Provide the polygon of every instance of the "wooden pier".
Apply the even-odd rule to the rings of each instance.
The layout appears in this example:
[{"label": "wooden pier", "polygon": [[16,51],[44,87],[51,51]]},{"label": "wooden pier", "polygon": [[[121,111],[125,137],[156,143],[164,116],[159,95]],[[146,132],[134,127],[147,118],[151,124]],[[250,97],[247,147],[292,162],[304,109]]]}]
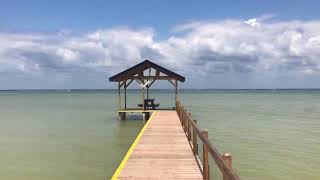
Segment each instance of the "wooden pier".
[{"label": "wooden pier", "polygon": [[[227,153],[221,155],[209,140],[207,131],[199,128],[196,120],[192,119],[191,115],[183,106],[179,101],[178,90],[178,81],[182,82],[186,81],[184,77],[154,63],[148,60],[146,60],[141,63],[134,66],[114,76],[109,78],[110,81],[118,83],[119,108],[118,112],[121,120],[127,119],[126,113],[142,113],[145,120],[148,120],[144,126],[114,174],[112,179],[199,179],[210,180],[209,158],[211,157],[223,176],[223,180],[238,180],[240,179],[232,169],[232,161],[231,154]],[[175,107],[163,109],[159,108],[160,103],[154,103],[155,99],[149,97],[149,89],[156,80],[167,80],[174,87],[175,99]],[[134,107],[127,107],[127,87],[135,80],[141,87],[142,96],[141,101],[137,106],[141,108]],[[124,108],[122,108],[121,93],[121,87],[123,87],[124,95]],[[200,147],[202,150],[202,155],[198,155]],[[202,162],[198,156],[202,156]],[[146,93],[147,98],[145,98],[145,89]]]},{"label": "wooden pier", "polygon": [[136,143],[135,143],[132,151],[128,152],[127,157],[123,161],[121,165],[115,174],[114,179],[118,178],[119,179],[203,179],[202,174],[193,153],[185,134],[176,111],[154,111],[153,113]]}]

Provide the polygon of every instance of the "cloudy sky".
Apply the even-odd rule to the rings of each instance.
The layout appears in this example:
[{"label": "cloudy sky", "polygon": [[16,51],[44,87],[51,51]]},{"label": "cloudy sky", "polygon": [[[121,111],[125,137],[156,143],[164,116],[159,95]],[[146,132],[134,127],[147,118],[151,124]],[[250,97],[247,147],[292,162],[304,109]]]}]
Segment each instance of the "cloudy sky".
[{"label": "cloudy sky", "polygon": [[0,1],[0,89],[49,89],[72,88],[115,88],[114,84],[108,82],[106,78],[143,60],[148,59],[186,76],[185,88],[320,88],[320,14],[318,10],[320,3],[316,1],[281,1],[277,0],[261,1],[225,1],[208,2],[162,1],[157,2],[145,1],[90,1],[85,2],[63,1]]}]

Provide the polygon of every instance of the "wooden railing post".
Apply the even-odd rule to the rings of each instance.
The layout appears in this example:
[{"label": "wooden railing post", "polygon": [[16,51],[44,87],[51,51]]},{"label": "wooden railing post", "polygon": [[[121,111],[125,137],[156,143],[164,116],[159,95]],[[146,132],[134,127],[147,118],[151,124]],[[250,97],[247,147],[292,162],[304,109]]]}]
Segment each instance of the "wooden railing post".
[{"label": "wooden railing post", "polygon": [[179,106],[179,113],[181,124],[182,122],[182,109],[180,105]]},{"label": "wooden railing post", "polygon": [[184,128],[184,108],[185,107],[181,106],[181,114],[182,118],[181,119],[182,125]]},{"label": "wooden railing post", "polygon": [[175,107],[177,112],[179,111],[178,108],[178,100],[176,99],[175,103]]},{"label": "wooden railing post", "polygon": [[[208,148],[206,144],[203,144],[203,176],[204,180],[209,180],[209,168],[208,153]],[[203,130],[201,133],[204,137],[208,138],[208,132],[207,130]]]},{"label": "wooden railing post", "polygon": [[[197,134],[195,129],[193,126],[192,130],[193,130],[192,134],[193,138],[192,136],[193,151],[195,155],[198,155],[198,149],[197,138]],[[194,123],[197,124],[197,120],[194,120]]]},{"label": "wooden railing post", "polygon": [[[232,169],[232,157],[230,153],[224,153],[222,157],[222,158],[226,163],[227,166],[231,169]],[[223,175],[223,180],[228,180],[228,178],[224,176]]]},{"label": "wooden railing post", "polygon": [[184,116],[183,121],[183,126],[185,133],[186,131],[186,120],[187,116],[186,115],[187,109],[183,108],[184,109],[183,114],[183,118]]},{"label": "wooden railing post", "polygon": [[182,116],[181,120],[183,128],[184,128],[184,108],[185,107],[181,106],[181,116]]},{"label": "wooden railing post", "polygon": [[191,124],[191,113],[188,113],[187,124],[187,137],[188,141],[191,141],[191,127],[192,129]]}]

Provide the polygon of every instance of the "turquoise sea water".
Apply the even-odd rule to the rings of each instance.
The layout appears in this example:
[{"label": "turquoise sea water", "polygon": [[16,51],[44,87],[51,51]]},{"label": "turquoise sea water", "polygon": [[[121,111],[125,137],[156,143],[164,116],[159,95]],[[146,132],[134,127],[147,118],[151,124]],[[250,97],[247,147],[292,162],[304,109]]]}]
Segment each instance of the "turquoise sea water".
[{"label": "turquoise sea water", "polygon": [[[22,179],[39,180],[45,179],[78,180],[108,179],[113,173],[143,125],[140,116],[135,116],[133,120],[121,121],[117,120],[117,95],[115,90],[82,90],[69,92],[63,91],[0,91],[0,180]],[[277,179],[282,180],[297,179],[320,179],[320,105],[320,90],[184,90],[181,96],[182,102],[191,112],[193,117],[198,120],[199,126],[208,130],[210,139],[218,148],[220,152],[230,152],[233,156],[233,167],[242,179]],[[172,107],[174,103],[173,91],[165,90],[155,90],[150,93],[163,107]],[[136,106],[141,98],[139,91],[130,91],[128,99],[130,106]]]}]

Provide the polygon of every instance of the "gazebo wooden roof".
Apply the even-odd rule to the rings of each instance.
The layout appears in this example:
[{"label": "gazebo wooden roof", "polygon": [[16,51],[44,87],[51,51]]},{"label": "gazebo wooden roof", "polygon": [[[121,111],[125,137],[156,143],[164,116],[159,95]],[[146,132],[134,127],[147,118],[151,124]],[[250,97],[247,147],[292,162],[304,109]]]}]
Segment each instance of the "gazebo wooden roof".
[{"label": "gazebo wooden roof", "polygon": [[[183,82],[185,81],[185,77],[182,76],[163,67],[152,62],[148,60],[146,60],[128,69],[109,78],[110,81],[114,82],[118,82],[129,79],[155,79],[170,80],[174,79]],[[154,76],[144,76],[143,73],[147,68],[152,68],[156,70],[156,75]],[[162,73],[166,75],[167,76],[160,76],[159,77],[160,73]]]},{"label": "gazebo wooden roof", "polygon": [[[146,60],[128,69],[113,76],[109,78],[109,81],[114,82],[118,82],[119,104],[119,110],[122,110],[121,105],[121,88],[124,87],[124,101],[125,109],[127,109],[126,96],[126,90],[129,85],[135,80],[139,83],[142,89],[142,98],[143,105],[142,110],[145,110],[146,108],[144,104],[145,99],[144,96],[144,91],[146,88],[147,94],[147,100],[149,97],[149,89],[153,83],[157,80],[168,80],[173,86],[175,90],[175,97],[177,100],[178,88],[178,81],[183,82],[185,81],[185,77],[182,76],[161,66],[154,63],[148,60]],[[153,71],[153,76],[152,74]]]}]

